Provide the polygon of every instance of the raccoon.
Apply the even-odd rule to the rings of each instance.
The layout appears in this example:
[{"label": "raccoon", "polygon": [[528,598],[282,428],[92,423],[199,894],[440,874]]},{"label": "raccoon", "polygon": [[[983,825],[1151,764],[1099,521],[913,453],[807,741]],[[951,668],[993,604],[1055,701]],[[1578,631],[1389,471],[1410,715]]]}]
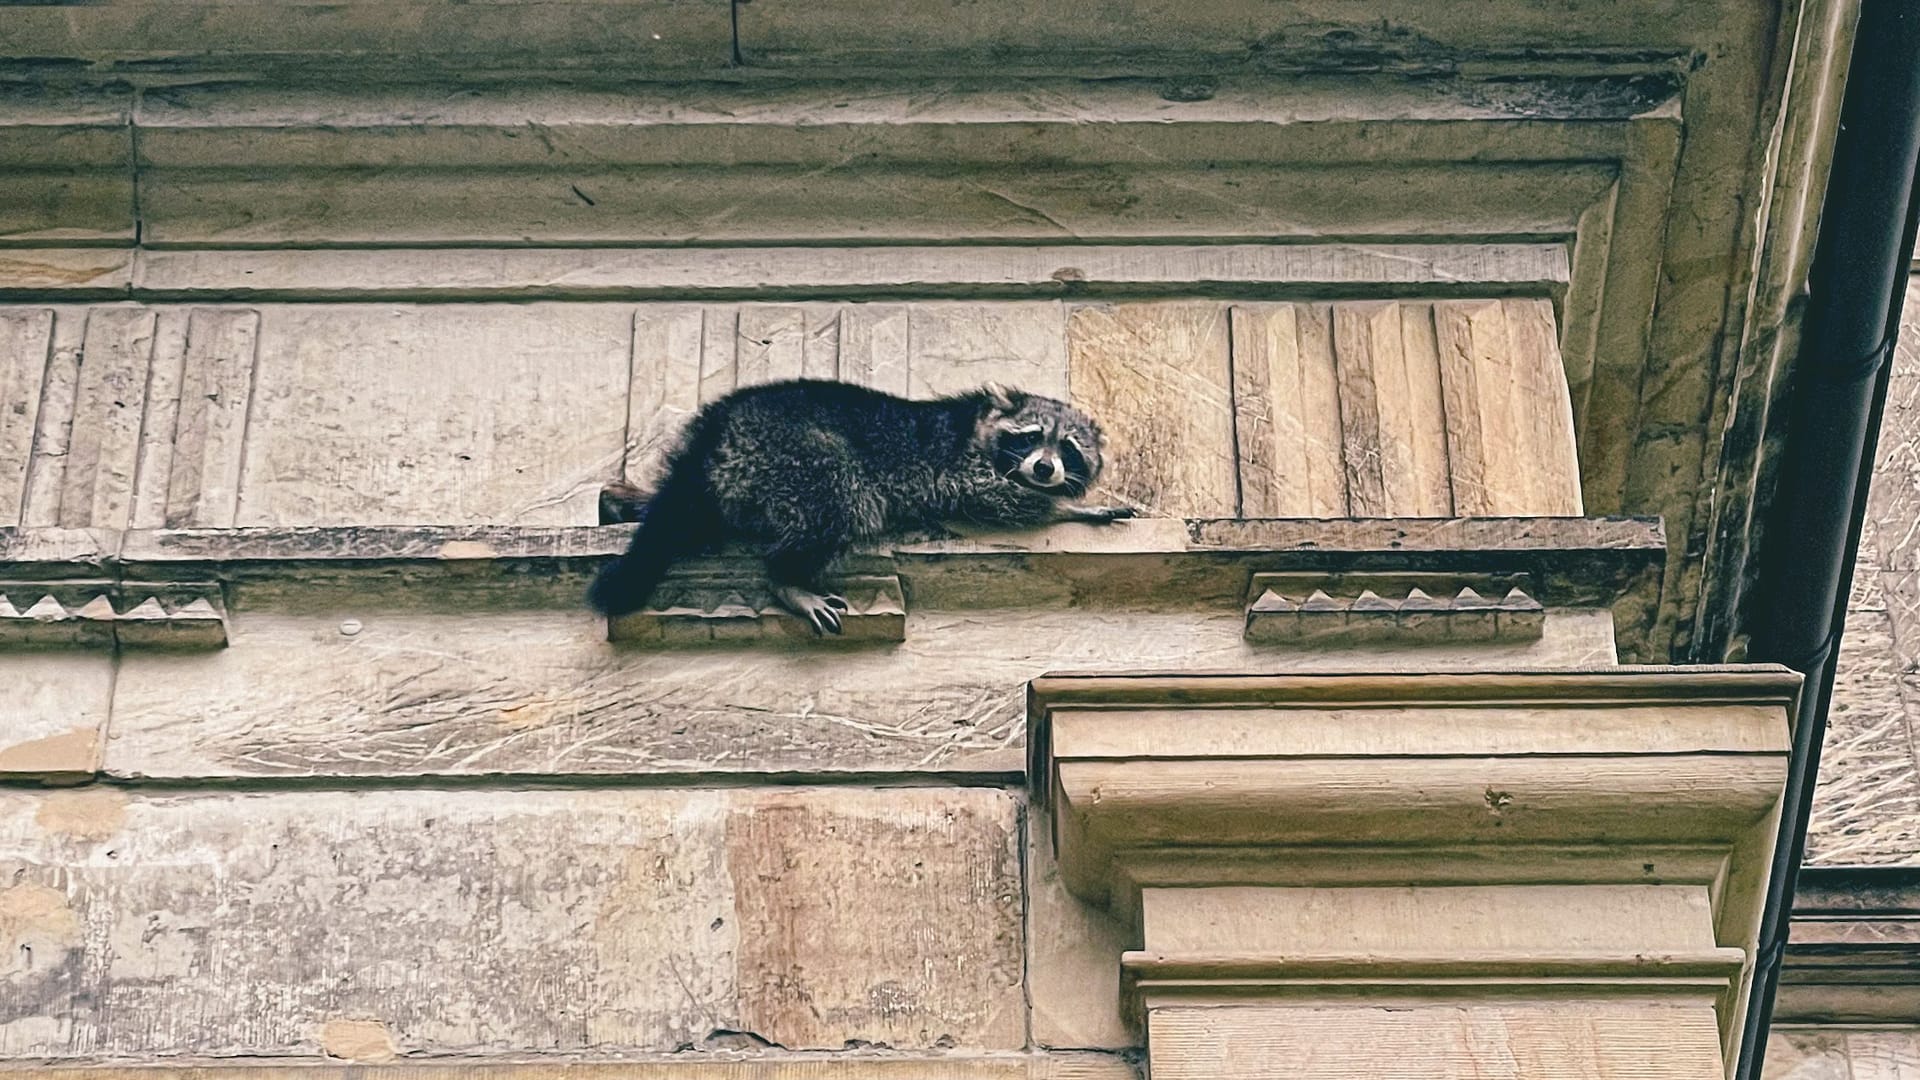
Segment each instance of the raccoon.
[{"label": "raccoon", "polygon": [[761,547],[776,600],[824,634],[840,632],[845,599],[823,592],[822,573],[853,544],[923,529],[939,533],[952,522],[1015,528],[1062,521],[1105,523],[1132,516],[1132,508],[1077,505],[1101,473],[1104,436],[1093,419],[1068,403],[995,385],[935,400],[913,401],[857,385],[819,380],[793,380],[743,388],[701,408],[668,458],[663,481],[649,497],[625,485],[611,485],[602,498],[602,519],[640,521],[626,555],[602,571],[589,590],[588,603],[602,614],[617,615],[643,608],[676,560],[737,540]]}]

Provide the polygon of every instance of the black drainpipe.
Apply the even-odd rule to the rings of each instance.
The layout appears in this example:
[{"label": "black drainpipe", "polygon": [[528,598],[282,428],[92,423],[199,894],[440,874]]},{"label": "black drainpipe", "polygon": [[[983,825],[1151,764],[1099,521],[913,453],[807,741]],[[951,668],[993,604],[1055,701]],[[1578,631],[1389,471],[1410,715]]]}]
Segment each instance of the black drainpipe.
[{"label": "black drainpipe", "polygon": [[1904,0],[1864,0],[1859,18],[1817,244],[1809,276],[1809,295],[1792,396],[1793,409],[1777,484],[1765,519],[1749,659],[1782,663],[1807,676],[1797,711],[1778,839],[1760,929],[1755,971],[1736,1078],[1759,1080],[1806,831],[1866,502],[1873,449],[1877,443],[1920,208],[1913,185],[1920,156],[1920,8]]}]

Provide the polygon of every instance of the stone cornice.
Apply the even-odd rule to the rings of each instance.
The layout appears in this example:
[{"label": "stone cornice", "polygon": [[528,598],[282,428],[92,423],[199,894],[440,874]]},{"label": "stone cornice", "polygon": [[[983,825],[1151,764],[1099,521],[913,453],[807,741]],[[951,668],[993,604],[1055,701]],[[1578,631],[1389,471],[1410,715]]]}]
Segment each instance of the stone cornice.
[{"label": "stone cornice", "polygon": [[[1140,947],[1119,957],[1129,1011],[1145,1020],[1155,1074],[1265,1076],[1250,1064],[1270,1031],[1318,1015],[1288,1010],[1401,1007],[1412,1024],[1450,1024],[1461,1007],[1564,1009],[1570,1019],[1604,1004],[1644,1014],[1701,1061],[1731,1062],[1788,755],[1788,719],[1801,677],[1781,667],[1297,675],[1196,674],[1046,675],[1030,684],[1030,785],[1051,829],[1061,881],[1070,892],[1134,925]],[[1337,1051],[1350,1068],[1380,1052],[1360,1042]],[[1215,1034],[1211,1045],[1189,1045],[1192,1023]],[[1717,1018],[1718,1040],[1699,1029],[1700,1017]],[[1564,1041],[1539,1053],[1575,1054]]]}]

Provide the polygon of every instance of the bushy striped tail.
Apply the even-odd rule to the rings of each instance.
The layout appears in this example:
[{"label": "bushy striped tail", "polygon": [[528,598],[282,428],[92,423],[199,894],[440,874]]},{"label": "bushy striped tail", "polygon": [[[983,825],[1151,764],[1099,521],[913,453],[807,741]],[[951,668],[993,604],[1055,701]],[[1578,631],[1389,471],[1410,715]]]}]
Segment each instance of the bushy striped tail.
[{"label": "bushy striped tail", "polygon": [[647,502],[639,514],[640,522],[626,553],[599,573],[588,590],[588,605],[603,615],[618,616],[644,608],[676,560],[696,551],[704,542],[698,484],[677,470]]}]

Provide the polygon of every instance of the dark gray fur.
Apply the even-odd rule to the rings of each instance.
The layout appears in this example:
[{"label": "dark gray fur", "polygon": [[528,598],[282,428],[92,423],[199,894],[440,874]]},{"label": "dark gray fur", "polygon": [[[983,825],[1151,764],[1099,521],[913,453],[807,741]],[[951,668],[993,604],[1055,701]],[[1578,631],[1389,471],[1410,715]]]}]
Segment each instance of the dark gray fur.
[{"label": "dark gray fur", "polygon": [[700,409],[667,462],[664,480],[643,505],[635,489],[610,487],[602,502],[602,517],[640,521],[628,553],[600,573],[588,595],[593,608],[610,615],[643,608],[675,560],[733,541],[761,547],[776,597],[822,632],[838,633],[845,601],[824,591],[823,572],[852,544],[956,522],[1021,529],[1064,520],[1107,522],[1132,515],[1130,508],[1075,506],[1100,475],[1105,441],[1094,419],[1063,401],[994,386],[930,401],[912,401],[852,384],[804,380],[760,385],[734,392]]}]

